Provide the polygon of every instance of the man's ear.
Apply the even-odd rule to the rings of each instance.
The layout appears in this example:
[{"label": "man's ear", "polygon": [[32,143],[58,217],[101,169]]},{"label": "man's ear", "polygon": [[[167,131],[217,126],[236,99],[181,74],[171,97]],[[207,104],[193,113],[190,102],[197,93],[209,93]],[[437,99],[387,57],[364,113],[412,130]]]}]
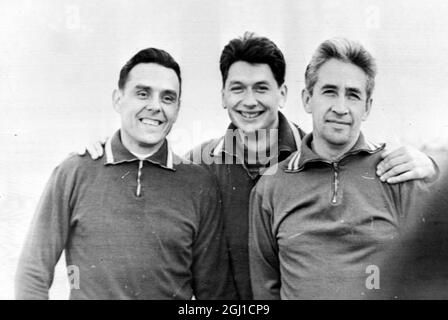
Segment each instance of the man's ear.
[{"label": "man's ear", "polygon": [[362,121],[368,120],[367,119],[370,113],[372,107],[373,101],[373,99],[371,98],[369,98],[366,103],[364,115],[362,117]]},{"label": "man's ear", "polygon": [[177,107],[176,114],[175,114],[173,123],[175,123],[177,121],[181,105],[181,98],[179,98],[177,103]]},{"label": "man's ear", "polygon": [[121,109],[121,103],[122,93],[120,89],[115,89],[113,92],[112,97],[112,101],[114,110],[119,113],[120,113]]},{"label": "man's ear", "polygon": [[302,92],[302,100],[303,106],[305,110],[307,113],[311,113],[312,111],[312,109],[310,105],[311,94],[307,89],[303,89]]},{"label": "man's ear", "polygon": [[224,86],[221,90],[221,97],[222,105],[223,109],[227,109],[227,106],[225,104],[225,89]]},{"label": "man's ear", "polygon": [[280,110],[281,109],[285,107],[287,99],[288,88],[287,88],[286,84],[283,84],[280,88],[280,93],[281,97],[279,105]]}]

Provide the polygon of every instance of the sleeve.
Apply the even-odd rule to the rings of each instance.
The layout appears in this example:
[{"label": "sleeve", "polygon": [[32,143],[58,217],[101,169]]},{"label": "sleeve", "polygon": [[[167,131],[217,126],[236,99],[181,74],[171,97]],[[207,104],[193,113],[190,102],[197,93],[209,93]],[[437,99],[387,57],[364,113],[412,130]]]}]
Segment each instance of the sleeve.
[{"label": "sleeve", "polygon": [[230,271],[230,263],[224,233],[220,193],[216,182],[210,175],[210,181],[213,183],[203,184],[201,196],[200,220],[197,235],[195,239],[193,250],[193,263],[192,267],[193,277],[193,288],[195,297],[200,300],[212,300],[216,299],[231,300],[235,300],[238,298],[232,277]]},{"label": "sleeve", "polygon": [[63,250],[68,236],[70,211],[69,208],[69,198],[65,176],[59,166],[53,172],[45,188],[32,221],[19,261],[15,282],[15,291],[16,299],[25,299],[29,300],[40,299],[48,299],[48,293],[53,280],[55,266],[58,261]]},{"label": "sleeve", "polygon": [[278,254],[278,248],[274,234],[272,232],[272,217],[273,213],[272,206],[268,205],[267,200],[268,196],[262,192],[263,188],[261,180],[252,191],[250,201],[250,215],[249,238],[249,251],[251,278],[254,299],[269,300],[276,300],[280,299],[280,274]]},{"label": "sleeve", "polygon": [[428,211],[424,209],[426,208],[432,192],[436,186],[433,181],[431,182],[426,182],[422,180],[414,180],[399,184],[397,199],[398,197],[399,208],[398,206],[399,214],[399,218],[404,221],[400,222],[402,227],[411,228],[418,224],[425,222],[425,217],[428,213]]},{"label": "sleeve", "polygon": [[430,156],[428,156],[428,157],[432,163],[434,167],[435,171],[435,172],[434,176],[429,178],[425,179],[425,182],[431,185],[432,184],[436,182],[440,179],[441,175],[440,166],[439,168],[438,164],[434,158]]}]

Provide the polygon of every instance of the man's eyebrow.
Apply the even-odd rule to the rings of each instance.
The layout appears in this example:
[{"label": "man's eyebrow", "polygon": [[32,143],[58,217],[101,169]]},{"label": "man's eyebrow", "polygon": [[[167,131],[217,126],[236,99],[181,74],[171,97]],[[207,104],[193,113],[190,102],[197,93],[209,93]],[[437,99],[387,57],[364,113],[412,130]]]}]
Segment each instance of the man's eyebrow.
[{"label": "man's eyebrow", "polygon": [[175,90],[167,89],[162,91],[164,92],[163,93],[172,95],[176,97],[177,97],[177,92]]},{"label": "man's eyebrow", "polygon": [[338,88],[338,86],[330,84],[326,84],[322,86],[321,89],[322,90],[330,89],[337,90]]},{"label": "man's eyebrow", "polygon": [[346,88],[346,92],[360,94],[358,95],[362,95],[362,91],[358,88],[354,87],[348,87],[350,88]]},{"label": "man's eyebrow", "polygon": [[[142,84],[137,84],[135,87],[136,90],[141,90],[150,91],[152,90],[151,86],[141,85]],[[170,89],[166,89],[162,91],[165,94],[170,94],[176,96],[177,96],[177,92],[174,90]]]},{"label": "man's eyebrow", "polygon": [[152,89],[150,88],[152,87],[148,86],[137,84],[135,87],[135,89],[139,90],[143,89],[144,90],[149,91]]},{"label": "man's eyebrow", "polygon": [[257,82],[256,81],[255,85],[270,85],[270,83],[268,81],[262,80]]},{"label": "man's eyebrow", "polygon": [[[267,81],[265,80],[261,80],[256,82],[255,81],[254,85],[268,85],[271,84]],[[229,85],[244,85],[244,83],[238,80],[233,80],[229,82]]]},{"label": "man's eyebrow", "polygon": [[338,90],[339,87],[337,85],[331,84],[324,84],[320,89],[321,91],[328,90]]},{"label": "man's eyebrow", "polygon": [[242,85],[243,83],[241,81],[235,80],[231,80],[229,83],[229,85]]}]

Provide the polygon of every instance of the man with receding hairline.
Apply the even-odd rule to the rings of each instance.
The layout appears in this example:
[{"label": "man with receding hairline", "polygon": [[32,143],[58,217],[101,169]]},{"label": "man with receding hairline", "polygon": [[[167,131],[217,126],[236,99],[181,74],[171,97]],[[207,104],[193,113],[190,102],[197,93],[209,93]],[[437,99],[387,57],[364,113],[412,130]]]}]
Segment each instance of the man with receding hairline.
[{"label": "man with receding hairline", "polygon": [[398,236],[414,204],[422,199],[422,191],[428,191],[422,180],[417,180],[396,184],[385,183],[375,174],[385,146],[370,143],[361,132],[361,123],[367,119],[372,107],[372,95],[375,83],[376,65],[372,56],[359,43],[344,39],[331,39],[322,43],[316,51],[306,70],[305,79],[306,87],[303,91],[302,98],[305,110],[313,116],[313,132],[303,138],[300,149],[279,165],[274,174],[262,176],[251,195],[251,213],[249,245],[252,288],[256,299],[363,299],[371,288],[366,285],[369,270],[381,263],[382,255]]}]

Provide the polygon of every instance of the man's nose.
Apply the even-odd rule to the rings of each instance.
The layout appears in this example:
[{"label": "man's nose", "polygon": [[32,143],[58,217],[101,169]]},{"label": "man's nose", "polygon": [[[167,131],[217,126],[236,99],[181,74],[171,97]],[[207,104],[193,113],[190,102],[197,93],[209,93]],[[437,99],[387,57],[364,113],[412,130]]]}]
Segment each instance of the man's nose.
[{"label": "man's nose", "polygon": [[252,90],[247,90],[247,91],[244,97],[243,101],[243,105],[247,107],[254,107],[257,105],[257,101],[255,98],[254,94]]},{"label": "man's nose", "polygon": [[156,112],[161,110],[161,105],[159,100],[155,98],[153,98],[149,100],[145,106],[145,110],[146,108],[148,111],[152,111]]},{"label": "man's nose", "polygon": [[347,103],[346,98],[342,96],[343,97],[340,97],[334,101],[333,102],[331,109],[333,112],[339,115],[344,115],[348,114],[349,111],[347,106],[346,103]]}]

